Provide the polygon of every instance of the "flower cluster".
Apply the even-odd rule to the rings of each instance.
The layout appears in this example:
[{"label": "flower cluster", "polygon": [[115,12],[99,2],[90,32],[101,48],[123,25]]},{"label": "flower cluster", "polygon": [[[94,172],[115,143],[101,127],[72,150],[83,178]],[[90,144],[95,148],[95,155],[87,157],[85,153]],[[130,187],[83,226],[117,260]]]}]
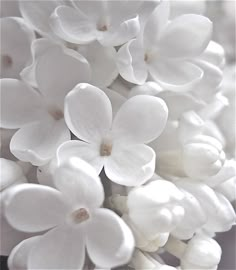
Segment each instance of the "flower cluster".
[{"label": "flower cluster", "polygon": [[[1,111],[1,217],[1,255],[8,256],[8,266],[10,270],[21,269],[79,269],[83,270],[121,268],[164,270],[184,269],[212,270],[217,269],[222,253],[220,245],[214,239],[216,233],[230,230],[236,221],[234,208],[236,199],[235,120],[235,65],[233,57],[231,40],[223,40],[224,48],[213,39],[213,22],[203,14],[209,13],[209,7],[205,1],[131,0],[100,0],[96,1],[62,0],[4,1],[1,17],[1,71],[0,75]],[[231,24],[234,16],[227,5],[220,6],[228,16],[227,26]],[[179,259],[179,265],[171,266],[166,257],[169,253]]]}]

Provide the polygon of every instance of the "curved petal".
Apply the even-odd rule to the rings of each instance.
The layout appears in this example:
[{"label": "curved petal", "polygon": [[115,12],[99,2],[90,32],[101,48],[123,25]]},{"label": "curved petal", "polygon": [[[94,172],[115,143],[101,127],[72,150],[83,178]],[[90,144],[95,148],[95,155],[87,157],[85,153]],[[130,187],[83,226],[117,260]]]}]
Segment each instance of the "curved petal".
[{"label": "curved petal", "polygon": [[50,104],[56,105],[63,109],[64,99],[67,93],[72,90],[75,85],[81,82],[88,82],[90,79],[90,68],[88,63],[86,59],[75,51],[68,49],[64,49],[59,47],[55,47],[48,50],[38,59],[35,69],[35,73],[36,81],[38,85],[39,89],[45,97],[46,101]]},{"label": "curved petal", "polygon": [[205,50],[209,43],[211,39],[212,31],[212,23],[209,19],[205,17],[200,15],[190,14],[185,14],[174,19],[167,27],[160,40],[158,45],[159,49],[159,54],[168,58],[173,58],[194,57],[199,55]]},{"label": "curved petal", "polygon": [[117,28],[115,26],[113,29],[106,31],[102,31],[104,32],[98,31],[97,34],[97,40],[104,46],[119,46],[125,43],[131,39],[135,37],[136,37],[140,30],[139,17],[137,16],[133,18],[132,18],[121,23]]},{"label": "curved petal", "polygon": [[38,58],[46,52],[49,48],[57,46],[52,40],[45,38],[41,38],[34,40],[31,45],[31,49],[32,59],[31,63],[21,71],[20,75],[23,80],[31,86],[35,88],[39,88],[38,87],[35,76],[35,69],[36,63]]},{"label": "curved petal", "polygon": [[68,226],[62,226],[53,229],[48,232],[41,237],[33,247],[29,255],[28,260],[28,269],[65,269],[67,270],[82,269],[84,264],[85,258],[85,254],[84,233],[79,228],[75,229]]},{"label": "curved petal", "polygon": [[165,103],[162,99],[156,97],[144,95],[139,95],[129,99],[122,105],[120,109],[117,113],[113,122],[112,131],[113,135],[116,140],[128,140],[131,144],[144,143],[148,143],[157,138],[162,132],[166,124],[168,115],[168,109]]},{"label": "curved petal", "polygon": [[112,121],[112,108],[109,99],[103,91],[96,87],[89,84],[83,84],[85,83],[77,85],[66,97],[65,100],[65,118],[67,125],[72,132],[79,138],[85,141],[94,143],[95,142],[100,142],[103,137],[110,129]]},{"label": "curved petal", "polygon": [[19,18],[8,17],[0,19],[1,37],[1,67],[0,74],[1,72],[0,78],[19,78],[19,74],[20,72],[31,58],[31,53],[30,49],[31,43],[35,37],[33,30],[26,25],[23,19]]},{"label": "curved petal", "polygon": [[13,248],[19,243],[25,239],[32,236],[31,235],[31,234],[19,231],[10,226],[6,219],[5,215],[4,214],[2,210],[0,215],[1,233],[1,239],[0,252],[1,256],[8,256]]},{"label": "curved petal", "polygon": [[118,75],[118,72],[116,64],[116,50],[112,47],[104,47],[100,44],[97,42],[93,42],[93,43],[86,45],[82,45],[78,47],[78,52],[82,54],[88,61],[90,65],[92,74],[92,78],[91,83],[99,87],[105,87],[110,85],[115,79]]},{"label": "curved petal", "polygon": [[96,24],[92,21],[84,14],[80,10],[67,6],[61,6],[56,8],[50,18],[50,23],[51,27],[55,33],[57,35],[64,40],[73,43],[80,44],[84,44],[92,42],[96,37]]},{"label": "curved petal", "polygon": [[75,156],[72,156],[63,161],[60,160],[59,167],[55,170],[54,177],[54,182],[56,187],[71,201],[73,205],[80,205],[91,208],[96,208],[101,206],[103,202],[104,198],[104,192],[102,184],[96,172],[93,167],[83,160]]},{"label": "curved petal", "polygon": [[57,1],[51,0],[43,1],[21,0],[19,2],[19,6],[21,14],[27,23],[31,26],[42,35],[52,35],[53,33],[50,27],[49,22],[49,17],[54,10],[58,5],[62,4],[62,1]]},{"label": "curved petal", "polygon": [[134,246],[134,239],[130,229],[120,217],[110,210],[106,209],[97,209],[93,214],[91,223],[89,223],[87,228],[88,232],[86,241],[88,254],[91,259],[97,266],[102,267],[110,267],[110,268],[122,265],[128,263],[131,258],[133,252]]},{"label": "curved petal", "polygon": [[89,163],[95,170],[98,176],[102,170],[104,163],[104,161],[99,152],[100,151],[99,146],[100,145],[95,145],[87,143],[82,141],[75,140],[71,140],[61,144],[57,150],[57,161],[58,165],[62,164],[65,161],[71,157],[77,157],[82,159]]},{"label": "curved petal", "polygon": [[19,181],[19,180],[27,182],[23,172],[22,168],[15,162],[14,161],[3,158],[0,158],[0,164],[1,168],[0,175],[0,191],[2,191]]},{"label": "curved petal", "polygon": [[145,145],[134,145],[130,147],[121,147],[121,149],[118,145],[116,150],[115,146],[112,155],[106,160],[105,167],[105,172],[108,178],[114,182],[121,185],[128,186],[137,186],[142,184],[152,177],[154,173],[155,167],[155,161],[156,155],[152,148]]},{"label": "curved petal", "polygon": [[33,184],[23,184],[12,187],[11,189],[7,194],[6,198],[4,202],[5,210],[5,214],[8,222],[15,228],[22,231],[29,232],[37,232],[46,230],[51,228],[63,222],[68,211],[68,207],[64,201],[64,196],[63,198],[62,193],[53,188],[41,185]]},{"label": "curved petal", "polygon": [[120,75],[126,80],[132,83],[139,84],[144,84],[147,78],[148,73],[147,72],[147,66],[144,60],[145,59],[145,55],[144,50],[142,46],[138,40],[134,39],[124,45],[120,48],[117,54],[117,65]]},{"label": "curved petal", "polygon": [[149,64],[149,71],[152,77],[163,86],[163,87],[173,91],[178,90],[183,92],[191,89],[202,79],[203,75],[203,71],[196,65],[192,63],[186,61],[168,60],[161,60],[163,59],[157,60],[153,59]]},{"label": "curved petal", "polygon": [[0,79],[1,109],[0,126],[4,128],[13,129],[19,128],[25,124],[29,123],[36,120],[43,111],[43,100],[39,93],[35,90],[23,82],[16,79]]},{"label": "curved petal", "polygon": [[169,1],[162,1],[162,2],[158,4],[158,5],[151,14],[147,20],[146,24],[145,24],[143,36],[144,47],[150,49],[157,46],[159,40],[162,33],[166,27],[168,22],[170,10],[170,5]]},{"label": "curved petal", "polygon": [[56,152],[56,150],[60,144],[70,139],[70,133],[63,119],[57,121],[48,117],[40,120],[42,121],[34,122],[24,126],[13,135],[10,145],[11,152],[20,160],[27,162],[31,162],[33,165],[40,166],[45,164],[53,157]]},{"label": "curved petal", "polygon": [[27,263],[29,255],[30,252],[32,248],[37,242],[40,238],[40,236],[34,236],[23,241],[16,246],[15,247],[12,251],[8,259],[8,268],[11,270],[23,270],[27,269]]}]

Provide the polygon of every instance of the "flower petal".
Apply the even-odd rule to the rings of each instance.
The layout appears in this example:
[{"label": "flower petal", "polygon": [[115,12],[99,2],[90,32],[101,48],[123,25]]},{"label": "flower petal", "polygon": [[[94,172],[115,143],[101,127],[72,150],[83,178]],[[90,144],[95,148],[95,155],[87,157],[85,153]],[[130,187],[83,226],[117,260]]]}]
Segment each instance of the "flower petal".
[{"label": "flower petal", "polygon": [[165,103],[162,99],[156,97],[144,95],[139,95],[129,99],[122,105],[120,109],[117,113],[114,120],[112,128],[112,133],[116,140],[127,140],[131,143],[149,143],[160,135],[165,127],[168,115],[168,109]]},{"label": "flower petal", "polygon": [[49,17],[54,10],[58,5],[62,4],[62,1],[46,0],[48,1],[37,1],[37,2],[30,0],[20,0],[19,3],[20,10],[22,15],[26,22],[42,35],[52,35],[53,33],[50,27],[49,22]]},{"label": "flower petal", "polygon": [[27,263],[29,255],[30,252],[32,248],[37,242],[40,238],[40,236],[34,236],[23,241],[16,246],[15,247],[12,251],[8,259],[8,268],[11,270],[23,270],[27,269]]},{"label": "flower petal", "polygon": [[104,192],[102,184],[96,172],[93,167],[83,160],[75,156],[72,156],[63,161],[63,160],[59,163],[59,167],[55,170],[54,177],[54,182],[56,187],[67,197],[68,201],[71,201],[73,205],[80,205],[91,208],[96,208],[101,206],[103,202],[104,198]]},{"label": "flower petal", "polygon": [[161,60],[163,59],[157,60],[153,59],[149,64],[149,71],[153,78],[163,86],[163,87],[173,91],[177,90],[182,92],[189,90],[194,86],[202,79],[203,75],[203,71],[196,65],[192,63],[186,61],[168,60]]},{"label": "flower petal", "polygon": [[26,125],[16,132],[12,138],[10,145],[11,152],[19,159],[26,162],[30,162],[34,165],[39,166],[46,164],[54,155],[56,152],[56,150],[60,144],[70,139],[70,133],[63,119],[59,120],[55,120],[48,117],[49,118],[44,118],[39,121],[31,123]]},{"label": "flower petal", "polygon": [[141,44],[138,40],[134,39],[124,45],[120,48],[117,54],[117,65],[120,75],[126,80],[133,83],[138,84],[144,84],[147,78],[148,73],[147,72],[147,66],[144,60],[145,57],[144,50]]},{"label": "flower petal", "polygon": [[61,193],[55,189],[46,186],[34,184],[20,184],[22,185],[17,185],[11,188],[7,194],[6,199],[4,202],[6,218],[10,225],[19,230],[27,232],[37,232],[49,229],[63,222],[64,222],[65,216],[68,210],[68,206],[65,204],[64,199]]},{"label": "flower petal", "polygon": [[31,53],[30,49],[31,43],[34,39],[35,35],[33,31],[29,26],[25,24],[24,20],[21,18],[16,18],[10,17],[6,18],[0,18],[1,36],[1,68],[0,72],[1,72],[0,78],[19,78],[19,74],[20,72],[31,58]]},{"label": "flower petal", "polygon": [[46,51],[38,60],[35,69],[35,73],[36,81],[38,85],[39,89],[45,97],[48,103],[59,106],[62,109],[64,105],[64,99],[67,93],[72,90],[75,85],[81,82],[86,82],[90,80],[90,68],[88,63],[86,59],[82,56],[73,50],[60,48],[61,47],[57,46]]},{"label": "flower petal", "polygon": [[110,267],[110,268],[122,265],[128,263],[131,258],[134,246],[134,239],[132,234],[129,228],[122,219],[110,210],[106,209],[98,209],[93,215],[91,223],[88,224],[87,247],[88,253],[91,259],[97,266],[102,267]]},{"label": "flower petal", "polygon": [[33,247],[29,255],[28,262],[28,269],[65,269],[67,270],[82,269],[84,264],[85,258],[85,248],[83,231],[78,228],[74,229],[69,226],[63,226],[57,227],[51,230],[42,236]]},{"label": "flower petal", "polygon": [[105,172],[108,178],[114,182],[121,185],[130,186],[137,186],[142,184],[152,177],[155,169],[155,160],[156,156],[154,151],[149,147],[145,145],[134,145],[130,147],[123,147],[117,146],[117,148],[114,147],[112,154],[106,161],[105,166]]},{"label": "flower petal", "polygon": [[121,23],[117,28],[115,26],[113,29],[106,31],[97,33],[97,40],[104,46],[117,46],[121,45],[125,43],[136,36],[139,32],[140,30],[139,17],[137,16],[133,18],[132,18]]},{"label": "flower petal", "polygon": [[199,55],[205,50],[209,43],[211,39],[212,31],[212,23],[209,19],[205,17],[200,15],[190,14],[185,14],[174,19],[167,27],[160,40],[159,44],[159,54],[166,57],[171,58],[194,57]]},{"label": "flower petal", "polygon": [[[11,226],[9,224],[6,219],[6,218],[2,210],[0,215],[1,233],[1,239],[0,252],[1,256],[8,256],[13,248],[19,243],[25,239],[32,236],[30,235],[32,234],[21,232],[15,229]],[[2,205],[2,200],[1,203]]]},{"label": "flower petal", "polygon": [[91,84],[93,84],[99,87],[105,87],[110,85],[115,79],[118,75],[118,72],[115,59],[116,59],[116,50],[112,47],[104,47],[100,44],[97,42],[93,42],[93,43],[86,45],[82,45],[78,47],[78,52],[82,54],[88,61],[90,65],[92,73],[92,79]]},{"label": "flower petal", "polygon": [[41,38],[34,40],[31,45],[31,49],[32,59],[31,64],[30,64],[21,71],[20,75],[23,80],[24,81],[34,88],[38,88],[38,87],[35,76],[35,68],[38,57],[39,57],[45,53],[48,49],[55,46],[55,44],[52,40],[45,38]]},{"label": "flower petal", "polygon": [[150,49],[157,46],[158,42],[163,31],[167,25],[169,17],[170,9],[170,3],[167,1],[162,1],[154,10],[151,14],[147,20],[146,24],[145,24],[143,36],[144,47]]},{"label": "flower petal", "polygon": [[57,163],[60,164],[72,157],[77,157],[82,159],[87,162],[94,168],[97,173],[98,176],[102,170],[104,163],[104,161],[100,155],[99,150],[100,152],[99,145],[93,145],[82,141],[74,140],[70,140],[60,145],[58,149],[57,150]]},{"label": "flower petal", "polygon": [[72,132],[79,138],[87,142],[100,142],[102,137],[108,132],[111,126],[112,120],[112,108],[109,99],[103,91],[96,87],[89,84],[83,84],[85,83],[77,85],[66,97],[65,100],[65,118],[67,125]]},{"label": "flower petal", "polygon": [[79,10],[68,6],[61,6],[56,8],[50,18],[50,23],[51,27],[55,33],[57,35],[64,40],[73,43],[80,44],[84,44],[92,42],[96,37],[96,26],[94,22],[90,21],[88,17]]},{"label": "flower petal", "polygon": [[22,182],[26,182],[26,179],[23,172],[22,168],[15,162],[14,161],[3,158],[0,158],[1,171],[0,172],[0,191],[2,191],[14,184],[20,180]]},{"label": "flower petal", "polygon": [[40,95],[32,88],[23,82],[16,79],[1,79],[0,81],[1,85],[0,89],[1,101],[1,116],[0,123],[1,127],[6,128],[13,129],[18,128],[26,124],[36,120],[42,112],[43,101]]},{"label": "flower petal", "polygon": [[103,89],[103,90],[108,97],[110,101],[112,106],[113,118],[113,120],[116,114],[119,110],[120,108],[127,99],[123,96],[117,92],[113,90],[111,90],[107,88],[105,89]]}]

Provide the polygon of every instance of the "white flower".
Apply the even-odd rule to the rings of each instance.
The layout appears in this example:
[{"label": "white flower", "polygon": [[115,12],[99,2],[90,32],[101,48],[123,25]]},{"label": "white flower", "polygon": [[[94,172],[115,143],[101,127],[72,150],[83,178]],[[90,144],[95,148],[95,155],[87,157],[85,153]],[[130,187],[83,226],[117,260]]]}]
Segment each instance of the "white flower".
[{"label": "white flower", "polygon": [[1,213],[0,217],[1,231],[1,236],[0,255],[8,256],[11,251],[14,247],[16,245],[23,240],[31,236],[31,234],[20,232],[16,230],[10,226],[5,217],[5,213],[4,208],[5,200],[9,191],[10,191],[13,186],[21,184],[27,182],[27,181],[20,166],[16,162],[2,158],[1,157],[0,162],[1,171],[0,169],[0,195]]},{"label": "white flower", "polygon": [[70,141],[63,144],[58,150],[59,161],[74,155],[79,157],[89,162],[99,174],[104,166],[107,177],[116,183],[128,186],[132,186],[139,185],[149,179],[154,174],[155,155],[153,150],[144,144],[153,140],[160,135],[165,126],[168,114],[168,110],[164,102],[159,98],[147,96],[138,96],[130,99],[123,104],[115,115],[112,112],[111,102],[104,92],[94,86],[87,84],[79,84],[65,97],[65,119],[67,125],[74,135],[84,141]]},{"label": "white flower", "polygon": [[181,265],[181,269],[186,270],[190,269],[203,270],[216,270],[218,265],[220,261],[222,251],[218,243],[213,239],[203,234],[196,234],[187,244],[173,237],[170,237],[167,243],[164,248],[170,253],[180,259]]},{"label": "white flower", "polygon": [[55,45],[44,52],[37,60],[35,68],[35,78],[37,82],[38,91],[21,81],[14,79],[1,79],[1,93],[2,101],[0,127],[12,129],[21,128],[13,135],[10,145],[11,151],[19,160],[30,162],[34,165],[41,165],[47,163],[53,156],[58,146],[62,143],[70,139],[70,133],[64,121],[64,117],[63,113],[64,107],[64,96],[79,82],[87,82],[90,78],[90,72],[89,65],[84,57],[75,52],[68,49],[63,49],[59,46]]},{"label": "white flower", "polygon": [[128,81],[138,84],[143,84],[146,80],[149,74],[158,82],[169,89],[179,89],[183,90],[191,86],[202,78],[203,72],[191,59],[195,58],[201,54],[206,48],[211,38],[212,26],[211,22],[206,18],[200,15],[186,14],[176,18],[172,21],[168,23],[169,13],[169,5],[167,1],[162,1],[147,20],[143,33],[140,37],[131,40],[119,49],[118,54],[118,66],[121,76]]},{"label": "white flower", "polygon": [[23,184],[13,189],[6,200],[6,216],[11,225],[23,231],[36,232],[49,230],[35,242],[28,256],[27,268],[32,269],[79,269],[83,267],[85,258],[85,246],[91,260],[97,265],[101,267],[115,267],[126,263],[129,261],[133,251],[134,241],[132,234],[127,225],[114,213],[111,210],[98,208],[102,205],[104,198],[104,194],[103,187],[99,178],[93,168],[85,162],[77,158],[72,158],[58,168],[55,174],[55,184],[58,190],[46,186],[31,184]]},{"label": "white flower", "polygon": [[181,267],[183,270],[192,269],[198,269],[216,270],[220,261],[221,257],[221,252],[222,254],[221,248],[217,242],[215,240],[205,236],[201,235],[197,235],[191,239],[188,243],[186,248],[184,254],[181,259]]},{"label": "white flower", "polygon": [[86,44],[96,40],[105,46],[117,46],[123,44],[137,35],[140,29],[139,17],[137,16],[138,9],[141,5],[143,1],[78,1],[71,1],[73,6],[72,7],[66,6],[61,6],[57,7],[51,16],[50,20],[51,26],[55,33],[61,38],[69,42],[77,44]]},{"label": "white flower", "polygon": [[34,33],[26,24],[22,18],[10,17],[0,18],[1,38],[1,71],[0,78],[19,78],[19,75],[22,69],[27,65],[31,58],[31,50],[30,52],[31,43],[35,37]]},{"label": "white flower", "polygon": [[[160,233],[167,233],[171,232],[178,224],[184,216],[184,209],[181,204],[184,197],[183,193],[173,184],[171,182],[163,180],[155,180],[143,186],[131,190],[128,196],[127,203],[128,211],[128,215],[129,219],[140,232],[144,235],[146,239],[151,240],[158,239]],[[167,241],[168,237],[168,233],[167,235],[163,244]]]}]

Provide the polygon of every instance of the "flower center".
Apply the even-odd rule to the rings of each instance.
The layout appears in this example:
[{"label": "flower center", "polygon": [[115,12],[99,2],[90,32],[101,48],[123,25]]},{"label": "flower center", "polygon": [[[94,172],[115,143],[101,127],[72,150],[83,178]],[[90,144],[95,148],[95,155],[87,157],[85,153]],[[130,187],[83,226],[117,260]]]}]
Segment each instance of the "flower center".
[{"label": "flower center", "polygon": [[59,109],[54,107],[50,107],[48,108],[48,112],[55,120],[59,120],[63,118],[64,116],[63,112]]},{"label": "flower center", "polygon": [[1,62],[2,66],[6,68],[10,68],[13,64],[13,62],[12,58],[8,55],[1,55]]},{"label": "flower center", "polygon": [[148,54],[146,52],[144,56],[144,61],[147,62],[148,62],[149,58]]},{"label": "flower center", "polygon": [[100,31],[104,32],[108,30],[108,29],[107,25],[98,25],[97,28],[98,31]]},{"label": "flower center", "polygon": [[102,142],[100,148],[100,155],[103,156],[110,156],[112,151],[112,143],[108,141],[104,142]]},{"label": "flower center", "polygon": [[73,212],[72,212],[71,216],[73,221],[75,224],[79,224],[89,219],[90,217],[88,212],[85,208],[82,208],[78,209]]}]

